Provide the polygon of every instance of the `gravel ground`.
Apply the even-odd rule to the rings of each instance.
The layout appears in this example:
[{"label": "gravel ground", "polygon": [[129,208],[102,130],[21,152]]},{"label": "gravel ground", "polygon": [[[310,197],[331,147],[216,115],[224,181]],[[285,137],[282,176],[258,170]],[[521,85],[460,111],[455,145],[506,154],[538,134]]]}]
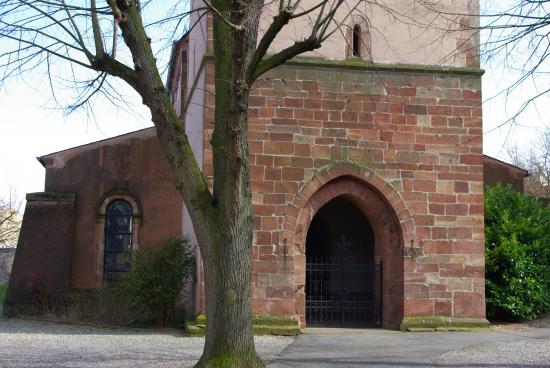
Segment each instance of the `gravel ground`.
[{"label": "gravel ground", "polygon": [[[68,367],[74,368],[87,367],[103,367],[108,368],[137,367],[141,368],[158,367],[191,367],[200,357],[205,339],[197,337],[184,337],[178,331],[154,332],[147,330],[140,330],[116,328],[103,328],[47,323],[17,319],[0,319],[0,367],[34,368],[43,367],[53,368]],[[294,339],[289,337],[261,336],[256,338],[256,348],[264,360],[268,361],[279,355]]]},{"label": "gravel ground", "polygon": [[530,338],[516,341],[505,341],[494,343],[487,343],[478,345],[474,345],[444,354],[436,360],[433,362],[445,366],[458,364],[468,367],[481,367],[485,366],[502,367],[550,367],[550,338],[542,338],[536,339]]}]

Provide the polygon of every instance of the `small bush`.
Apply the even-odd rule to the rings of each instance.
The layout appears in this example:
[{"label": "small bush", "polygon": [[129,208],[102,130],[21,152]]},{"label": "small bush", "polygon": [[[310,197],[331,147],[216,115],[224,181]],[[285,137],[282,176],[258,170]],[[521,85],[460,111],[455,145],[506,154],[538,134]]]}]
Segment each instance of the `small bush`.
[{"label": "small bush", "polygon": [[538,200],[517,192],[509,186],[497,186],[486,189],[485,198],[486,292],[487,313],[489,317],[519,320],[531,319],[550,310],[550,210],[542,205]]},{"label": "small bush", "polygon": [[7,289],[7,284],[1,283],[0,284],[0,303],[2,303],[5,298],[6,293]]},{"label": "small bush", "polygon": [[117,280],[114,286],[114,290],[127,304],[129,309],[142,316],[144,321],[156,321],[161,328],[171,324],[176,320],[178,308],[177,304],[182,289],[187,279],[191,277],[194,273],[195,260],[189,248],[189,240],[172,238],[165,241],[158,246],[147,246],[141,249],[133,251],[130,255],[130,269]]}]

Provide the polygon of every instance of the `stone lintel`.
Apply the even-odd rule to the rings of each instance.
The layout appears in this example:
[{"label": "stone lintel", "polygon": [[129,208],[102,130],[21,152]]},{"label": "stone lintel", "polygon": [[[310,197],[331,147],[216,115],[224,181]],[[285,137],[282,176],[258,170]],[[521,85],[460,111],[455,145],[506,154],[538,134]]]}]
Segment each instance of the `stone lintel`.
[{"label": "stone lintel", "polygon": [[26,193],[26,200],[29,202],[39,201],[44,202],[52,201],[57,202],[74,202],[76,199],[76,193],[58,192],[37,192],[33,193]]}]

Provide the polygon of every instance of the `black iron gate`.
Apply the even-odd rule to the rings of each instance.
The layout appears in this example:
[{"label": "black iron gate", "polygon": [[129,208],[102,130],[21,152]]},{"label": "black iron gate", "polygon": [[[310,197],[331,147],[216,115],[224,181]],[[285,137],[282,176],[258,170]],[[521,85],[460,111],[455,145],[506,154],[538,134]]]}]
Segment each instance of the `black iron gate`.
[{"label": "black iron gate", "polygon": [[306,322],[308,326],[359,327],[382,326],[382,292],[383,288],[382,279],[382,264],[365,264],[349,263],[320,259],[308,259],[306,269]]}]

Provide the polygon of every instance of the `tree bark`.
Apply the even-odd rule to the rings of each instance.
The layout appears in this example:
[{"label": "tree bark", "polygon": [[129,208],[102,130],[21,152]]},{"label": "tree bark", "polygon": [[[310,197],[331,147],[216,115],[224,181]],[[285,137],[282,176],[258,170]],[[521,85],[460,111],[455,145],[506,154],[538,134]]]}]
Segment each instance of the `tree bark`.
[{"label": "tree bark", "polygon": [[214,16],[214,47],[216,70],[216,88],[215,127],[212,140],[214,169],[214,187],[211,193],[193,154],[183,126],[174,109],[160,77],[149,43],[142,24],[140,12],[135,3],[120,13],[119,22],[123,37],[131,52],[134,60],[134,69],[127,68],[107,56],[96,62],[96,68],[107,71],[124,79],[138,91],[151,112],[157,133],[176,178],[176,185],[189,211],[203,259],[205,278],[207,327],[204,352],[196,367],[260,367],[264,364],[255,351],[252,323],[251,292],[251,271],[252,223],[251,194],[248,164],[248,147],[247,114],[249,90],[246,80],[246,72],[255,47],[260,7],[252,7],[244,1],[216,0],[213,5],[223,14],[228,14],[234,24],[244,24],[243,28],[235,29],[218,17]]}]

